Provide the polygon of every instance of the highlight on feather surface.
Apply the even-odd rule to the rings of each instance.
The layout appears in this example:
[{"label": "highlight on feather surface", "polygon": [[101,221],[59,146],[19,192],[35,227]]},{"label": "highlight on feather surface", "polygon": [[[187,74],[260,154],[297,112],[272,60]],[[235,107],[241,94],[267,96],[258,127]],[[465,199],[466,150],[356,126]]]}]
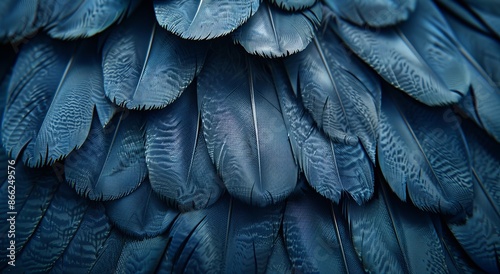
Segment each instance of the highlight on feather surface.
[{"label": "highlight on feather surface", "polygon": [[500,5],[499,1],[401,0],[218,0],[131,0],[25,1],[5,0],[0,5],[0,99],[2,128],[0,142],[0,219],[9,221],[0,223],[0,272],[108,273],[500,273]]}]

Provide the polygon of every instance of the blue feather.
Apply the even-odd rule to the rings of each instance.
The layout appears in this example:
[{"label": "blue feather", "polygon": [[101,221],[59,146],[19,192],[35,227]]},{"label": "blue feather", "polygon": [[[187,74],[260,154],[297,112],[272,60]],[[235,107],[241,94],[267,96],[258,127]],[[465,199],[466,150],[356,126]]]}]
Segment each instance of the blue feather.
[{"label": "blue feather", "polygon": [[55,262],[51,269],[51,273],[65,273],[69,272],[76,273],[89,270],[96,260],[100,249],[104,242],[109,236],[111,229],[110,223],[105,213],[104,207],[100,204],[90,204],[76,232],[62,255]]},{"label": "blue feather", "polygon": [[296,11],[301,10],[312,7],[317,1],[315,0],[270,0],[270,2],[278,6],[279,7],[288,11]]},{"label": "blue feather", "polygon": [[270,274],[275,273],[280,273],[284,274],[289,273],[293,273],[293,268],[286,249],[283,237],[280,233],[275,240],[273,245],[273,249],[268,262],[266,272]]},{"label": "blue feather", "polygon": [[266,57],[283,57],[301,51],[306,48],[313,38],[316,29],[321,21],[322,17],[321,4],[318,3],[308,9],[295,12],[286,12],[267,3],[263,3],[255,15],[249,19],[250,20],[232,34],[234,42],[243,46],[248,53],[254,54]]},{"label": "blue feather", "polygon": [[177,208],[182,211],[197,209],[206,207],[217,201],[224,191],[224,187],[209,156],[203,135],[196,100],[196,87],[193,83],[183,94],[180,98],[163,110],[150,113],[146,128],[146,160],[149,172],[149,176],[153,190],[169,202],[170,206]]},{"label": "blue feather", "polygon": [[499,5],[500,3],[498,0],[484,1],[476,1],[466,0],[461,2],[464,4],[476,18],[479,18],[487,27],[489,29],[495,33],[497,37],[500,37],[500,9]]},{"label": "blue feather", "polygon": [[154,273],[157,266],[161,262],[163,254],[167,246],[168,239],[164,234],[156,237],[142,240],[128,239],[125,243],[116,268],[116,273]]},{"label": "blue feather", "polygon": [[151,188],[149,181],[147,177],[136,190],[130,194],[122,198],[115,200],[106,202],[106,212],[112,223],[123,232],[127,235],[140,238],[156,236],[166,231],[179,213],[166,205]]},{"label": "blue feather", "polygon": [[285,63],[292,79],[296,77],[297,91],[305,107],[312,115],[317,124],[336,142],[346,142],[354,144],[361,143],[372,161],[375,162],[375,155],[377,135],[378,119],[377,111],[380,106],[380,90],[378,79],[350,52],[345,49],[341,41],[330,28],[318,33],[310,46],[303,51],[286,59]]},{"label": "blue feather", "polygon": [[273,206],[265,208],[257,208],[242,203],[226,195],[220,201],[210,208],[181,214],[168,232],[169,242],[163,261],[159,268],[167,272],[210,273],[233,273],[237,272],[248,273],[263,273],[267,267],[268,258],[273,250],[273,245],[280,227],[282,206]]},{"label": "blue feather", "polygon": [[276,92],[270,74],[264,71],[257,59],[231,48],[224,48],[226,44],[220,44],[221,49],[208,57],[207,64],[198,79],[198,99],[200,103],[204,134],[209,154],[230,194],[239,199],[253,205],[264,206],[284,200],[294,189],[297,179],[298,169],[294,162]]},{"label": "blue feather", "polygon": [[387,81],[396,87],[403,90],[416,99],[428,105],[434,106],[458,102],[468,91],[470,83],[470,76],[455,45],[455,39],[450,28],[435,6],[427,0],[419,1],[414,15],[400,26],[376,30],[353,25],[336,17],[336,24],[332,24],[342,38],[352,50],[371,66]]},{"label": "blue feather", "polygon": [[175,0],[155,0],[154,4],[157,20],[161,26],[185,39],[210,39],[225,35],[233,31],[247,21],[257,10],[261,0],[225,0],[211,1],[197,0],[193,1]]},{"label": "blue feather", "polygon": [[337,273],[363,273],[363,269],[361,263],[358,259],[351,241],[347,223],[343,218],[338,207],[333,205],[331,202],[321,197],[305,187],[297,191],[287,202],[283,220],[283,235],[286,247],[294,268],[298,273],[328,273],[334,270]]},{"label": "blue feather", "polygon": [[449,223],[450,228],[458,241],[475,263],[488,273],[499,273],[500,245],[500,187],[498,183],[500,180],[500,157],[498,153],[500,150],[500,144],[490,139],[486,136],[480,134],[481,132],[478,128],[473,126],[469,122],[462,125],[468,142],[472,161],[472,168],[474,176],[474,204],[472,216],[466,220],[465,224]]},{"label": "blue feather", "polygon": [[380,0],[376,1],[364,0],[356,0],[352,1],[348,0],[325,0],[325,4],[329,6],[337,14],[347,20],[360,26],[367,25],[374,27],[384,27],[394,25],[408,19],[415,8],[417,0]]},{"label": "blue feather", "polygon": [[347,217],[355,249],[366,271],[374,273],[416,273],[420,272],[439,273],[448,273],[447,267],[441,244],[430,216],[400,201],[383,185],[386,182],[377,183],[378,191],[372,200],[362,206],[357,205],[351,201],[347,201],[345,213]]},{"label": "blue feather", "polygon": [[97,274],[106,273],[111,273],[117,269],[117,265],[125,243],[125,236],[122,235],[117,228],[113,228],[104,243],[100,246],[99,252],[95,261],[88,272]]},{"label": "blue feather", "polygon": [[313,120],[293,94],[284,72],[277,67],[273,71],[276,88],[294,156],[296,161],[305,175],[310,185],[323,196],[338,203],[341,197],[342,191],[346,191],[360,204],[370,198],[373,193],[373,166],[359,144],[353,146],[334,142],[317,129]]},{"label": "blue feather", "polygon": [[131,19],[113,29],[106,41],[103,48],[103,61],[104,84],[106,96],[115,103],[130,109],[139,109],[161,108],[177,99],[188,86],[201,68],[205,57],[205,44],[181,39],[161,28],[154,19],[153,11],[146,6],[137,11]]},{"label": "blue feather", "polygon": [[82,147],[69,155],[65,162],[65,173],[66,179],[79,194],[94,200],[111,200],[119,198],[130,193],[137,188],[147,175],[147,169],[144,148],[145,141],[144,136],[144,120],[139,113],[122,112],[121,116],[117,116],[109,126],[103,129],[95,117],[92,128],[87,140]]},{"label": "blue feather", "polygon": [[0,42],[13,41],[19,41],[24,37],[36,32],[38,28],[36,16],[38,4],[39,0],[30,0],[21,2],[17,0],[5,0],[0,3]]},{"label": "blue feather", "polygon": [[463,215],[471,210],[473,193],[472,182],[467,149],[463,136],[460,130],[458,120],[450,109],[431,108],[414,101],[395,91],[388,89],[384,93],[380,123],[378,155],[381,170],[394,192],[404,201],[411,200],[419,209],[451,215]]}]

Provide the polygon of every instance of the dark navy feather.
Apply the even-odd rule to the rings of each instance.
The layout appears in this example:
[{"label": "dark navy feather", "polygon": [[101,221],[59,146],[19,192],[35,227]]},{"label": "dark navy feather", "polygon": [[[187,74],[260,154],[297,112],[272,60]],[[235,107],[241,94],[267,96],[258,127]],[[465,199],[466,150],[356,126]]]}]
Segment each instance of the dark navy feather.
[{"label": "dark navy feather", "polygon": [[106,212],[112,223],[127,235],[143,238],[144,237],[154,237],[166,231],[178,214],[178,212],[168,207],[152,189],[148,179],[145,179],[135,191],[125,197],[112,201],[106,202]]},{"label": "dark navy feather", "polygon": [[290,11],[294,11],[301,10],[312,7],[317,1],[315,0],[270,0],[270,2],[274,4],[283,9]]},{"label": "dark navy feather", "polygon": [[265,273],[270,273],[268,274],[276,273],[280,273],[284,274],[293,272],[293,268],[286,249],[283,237],[280,233],[275,240],[273,245],[273,249],[268,262],[268,266]]},{"label": "dark navy feather", "polygon": [[365,0],[325,0],[326,5],[327,5],[339,15],[343,18],[348,20],[360,26],[367,25],[374,27],[384,27],[394,25],[408,19],[415,8],[417,0],[379,0],[375,1]]},{"label": "dark navy feather", "polygon": [[336,30],[349,47],[380,74],[384,79],[396,87],[403,90],[416,99],[428,105],[440,105],[458,102],[462,96],[467,93],[470,83],[470,76],[465,65],[461,61],[460,53],[454,43],[455,39],[448,25],[434,5],[427,0],[421,0],[418,4],[414,15],[400,26],[381,29],[373,29],[356,26],[336,17]]},{"label": "dark navy feather", "polygon": [[225,35],[232,32],[248,20],[257,10],[261,1],[259,0],[220,0],[216,1],[198,0],[191,1],[179,0],[154,0],[156,17],[161,26],[185,39],[210,39]]},{"label": "dark navy feather", "polygon": [[281,57],[290,55],[305,49],[312,39],[315,31],[322,19],[321,3],[317,3],[310,8],[301,11],[291,12],[282,10],[264,2],[260,7],[256,14],[249,19],[250,20],[237,30],[232,35],[235,42],[243,46],[248,53],[254,54],[266,57]]},{"label": "dark navy feather", "polygon": [[197,105],[196,87],[194,83],[184,92],[182,96],[173,103],[162,110],[151,113],[148,118],[146,129],[146,160],[149,172],[149,176],[153,190],[168,201],[170,205],[182,211],[204,208],[214,203],[223,193],[224,187],[210,158],[203,135],[200,117]]},{"label": "dark navy feather", "polygon": [[471,210],[473,192],[468,151],[456,115],[449,109],[431,108],[414,101],[394,90],[386,89],[383,97],[380,123],[378,157],[381,169],[392,189],[403,201],[412,201],[419,209],[451,215],[462,215]]},{"label": "dark navy feather", "polygon": [[92,128],[86,141],[82,147],[69,155],[65,162],[65,176],[70,185],[76,189],[77,193],[93,200],[109,200],[116,199],[128,194],[137,188],[147,175],[147,169],[145,155],[144,119],[137,112],[123,112],[108,126],[103,128],[95,117]]},{"label": "dark navy feather", "polygon": [[125,236],[119,232],[118,228],[113,228],[105,241],[101,246],[98,253],[97,258],[92,266],[88,272],[97,274],[106,273],[111,273],[117,269],[117,265],[125,243]]},{"label": "dark navy feather", "polygon": [[259,61],[243,52],[234,49],[224,48],[226,44],[221,44],[219,50],[211,55],[198,79],[198,99],[200,103],[204,134],[209,154],[230,194],[239,199],[253,205],[264,206],[284,200],[293,190],[296,184],[298,169],[294,161],[275,88],[269,72],[265,71]]},{"label": "dark navy feather", "polygon": [[152,238],[138,240],[134,239],[128,239],[125,243],[121,254],[117,264],[116,273],[154,273],[157,266],[162,261],[162,256],[166,249],[168,240],[164,234],[156,237]]},{"label": "dark navy feather", "polygon": [[310,46],[303,51],[286,59],[285,63],[292,79],[296,78],[297,91],[304,105],[319,126],[336,142],[342,142],[356,144],[361,143],[371,160],[375,163],[375,155],[377,135],[378,119],[377,111],[380,105],[380,89],[378,80],[351,52],[346,49],[341,41],[331,29],[328,28],[316,34]]},{"label": "dark navy feather", "polygon": [[331,200],[338,203],[343,191],[347,192],[360,204],[369,199],[373,193],[373,166],[359,144],[355,146],[339,143],[335,143],[316,127],[313,120],[293,93],[285,72],[276,66],[273,71],[277,93],[279,98],[284,120],[288,131],[289,139],[295,159],[310,184],[318,193]]},{"label": "dark navy feather", "polygon": [[157,108],[163,107],[172,102],[184,91],[202,67],[205,55],[205,45],[182,39],[161,28],[156,22],[152,9],[146,6],[137,11],[132,17],[123,24],[116,27],[108,37],[104,45],[102,53],[103,57],[102,64],[104,76],[104,84],[106,96],[115,103],[130,109]]},{"label": "dark navy feather", "polygon": [[36,20],[36,15],[39,0],[30,0],[21,2],[17,0],[5,0],[0,3],[0,41],[4,42],[9,41],[18,41],[27,36],[37,31],[38,27]]}]

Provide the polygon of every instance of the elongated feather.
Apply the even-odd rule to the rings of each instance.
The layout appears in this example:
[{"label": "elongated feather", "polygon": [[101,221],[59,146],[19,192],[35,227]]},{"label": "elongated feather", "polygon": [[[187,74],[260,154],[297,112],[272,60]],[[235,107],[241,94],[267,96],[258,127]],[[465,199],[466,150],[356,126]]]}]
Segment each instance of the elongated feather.
[{"label": "elongated feather", "polygon": [[104,273],[110,273],[116,270],[118,262],[124,246],[125,241],[125,237],[121,234],[117,228],[113,228],[109,234],[106,240],[102,245],[99,250],[98,256],[94,263],[90,268],[89,273],[97,273],[95,274]]},{"label": "elongated feather", "polygon": [[283,9],[290,11],[294,11],[301,10],[312,7],[316,2],[316,0],[270,0],[270,2],[274,4]]},{"label": "elongated feather", "polygon": [[347,224],[340,212],[339,208],[334,208],[332,202],[320,197],[310,189],[304,187],[297,190],[294,194],[287,202],[283,220],[283,233],[286,247],[294,268],[301,273],[327,273],[333,270],[337,273],[363,273],[363,267],[358,259],[350,238]]},{"label": "elongated feather", "polygon": [[454,43],[455,38],[445,20],[433,4],[425,0],[419,2],[414,15],[399,27],[395,27],[377,30],[355,26],[337,17],[335,27],[337,32],[353,51],[372,67],[387,81],[396,87],[403,90],[411,96],[428,105],[434,106],[458,102],[467,92],[470,84],[470,76]]},{"label": "elongated feather", "polygon": [[310,8],[301,11],[293,12],[284,11],[267,3],[263,3],[255,15],[232,35],[235,42],[243,46],[248,53],[254,54],[266,57],[281,57],[290,55],[301,51],[306,48],[311,41],[315,31],[321,21],[322,17],[321,5],[319,2]]},{"label": "elongated feather", "polygon": [[71,154],[65,161],[65,176],[70,185],[76,189],[77,193],[93,200],[113,200],[128,194],[137,188],[147,175],[147,169],[145,156],[144,121],[140,114],[132,112],[123,112],[119,117],[118,115],[109,126],[103,129],[95,117],[90,134],[82,147]]},{"label": "elongated feather", "polygon": [[60,42],[51,40],[45,36],[38,36],[25,46],[19,56],[15,65],[10,83],[5,118],[2,124],[2,139],[7,151],[12,158],[17,159],[22,149],[29,143],[35,140],[44,118],[52,102],[54,94],[58,87],[61,76],[64,72],[70,57],[72,46],[64,44]]},{"label": "elongated feather", "polygon": [[473,126],[469,122],[463,124],[471,155],[474,178],[474,205],[472,216],[466,220],[465,224],[457,224],[449,223],[449,227],[461,245],[478,266],[488,273],[496,273],[500,272],[499,264],[500,244],[500,187],[498,183],[500,179],[500,157],[498,153],[500,150],[500,145],[486,136],[480,134],[481,132],[478,128]]},{"label": "elongated feather", "polygon": [[345,19],[360,26],[367,25],[374,27],[384,27],[394,25],[400,22],[408,19],[415,8],[417,1],[415,0],[380,0],[376,1],[362,0],[356,0],[352,1],[346,0],[325,0],[325,3],[340,16]]},{"label": "elongated feather", "polygon": [[450,109],[429,108],[399,94],[395,91],[386,90],[383,98],[380,124],[378,157],[381,170],[394,192],[404,201],[411,200],[419,209],[451,215],[462,215],[471,210],[473,193],[470,168],[467,149],[456,117]]},{"label": "elongated feather", "polygon": [[87,201],[78,195],[68,186],[64,183],[61,183],[42,219],[33,235],[28,242],[17,256],[18,261],[29,261],[29,264],[22,264],[16,265],[16,272],[28,272],[41,271],[46,272],[50,270],[53,264],[63,253],[65,249],[73,238],[80,224],[88,206]]},{"label": "elongated feather", "polygon": [[55,273],[72,272],[77,273],[84,270],[88,271],[97,258],[99,250],[109,235],[111,229],[111,225],[105,213],[104,207],[100,204],[90,204],[76,232],[62,255],[55,262],[50,271]]},{"label": "elongated feather", "polygon": [[373,192],[373,169],[372,164],[359,144],[355,146],[332,142],[328,137],[317,129],[312,118],[299,101],[293,94],[285,72],[276,65],[273,69],[274,79],[286,127],[288,131],[289,139],[295,160],[303,171],[310,185],[319,193],[330,200],[338,203],[343,191],[347,192],[360,204],[369,199]]},{"label": "elongated feather", "polygon": [[272,204],[284,200],[295,187],[298,171],[293,158],[275,89],[269,72],[265,71],[261,64],[250,56],[233,48],[224,48],[225,44],[221,44],[219,50],[210,56],[198,79],[198,99],[200,103],[203,128],[209,154],[216,167],[227,189],[231,195],[250,204],[261,206]]},{"label": "elongated feather", "polygon": [[494,0],[488,1],[482,0],[476,1],[466,0],[462,1],[469,9],[472,13],[488,26],[488,28],[492,30],[498,36],[500,36],[500,8],[499,6],[500,2],[498,0]]},{"label": "elongated feather", "polygon": [[164,260],[158,268],[168,272],[219,273],[233,273],[237,272],[248,273],[261,273],[266,270],[268,259],[272,251],[274,241],[280,228],[282,206],[273,206],[265,208],[252,207],[226,195],[220,201],[210,208],[181,214],[168,232],[168,237],[171,239],[164,256]]},{"label": "elongated feather", "polygon": [[197,209],[207,207],[216,201],[224,191],[224,187],[210,158],[203,135],[200,118],[197,109],[196,85],[192,84],[181,97],[161,111],[150,113],[146,128],[146,160],[149,172],[149,176],[153,190],[168,201],[172,206],[182,211]]},{"label": "elongated feather", "polygon": [[117,200],[110,201],[106,203],[106,213],[114,225],[127,235],[143,238],[144,237],[154,237],[166,231],[178,214],[178,212],[168,207],[157,195],[151,188],[149,181],[146,177],[137,190],[126,196]]},{"label": "elongated feather", "polygon": [[211,1],[203,0],[190,1],[176,0],[155,0],[154,2],[156,17],[161,26],[183,38],[200,40],[203,39],[210,39],[225,35],[232,32],[248,20],[258,9],[260,2],[259,0],[238,0],[234,1],[226,0]]},{"label": "elongated feather", "polygon": [[[8,259],[10,240],[15,240],[15,251],[17,255],[32,236],[43,217],[52,200],[53,196],[57,189],[59,183],[53,173],[51,168],[35,169],[24,167],[22,163],[18,162],[14,167],[14,176],[15,180],[11,180],[12,184],[9,184],[7,178],[3,183],[0,189],[0,194],[4,202],[2,204],[1,219],[6,220],[11,216],[6,212],[16,212],[15,217],[15,233],[7,233],[10,229],[10,221],[1,222],[0,231],[5,234],[6,240],[1,242],[0,259],[0,270],[5,266]],[[13,193],[15,197],[15,204],[13,209],[8,207],[7,200]],[[10,238],[9,239],[9,234],[13,234]]]},{"label": "elongated feather", "polygon": [[371,201],[361,207],[350,200],[346,205],[346,214],[349,224],[355,249],[366,271],[376,273],[415,273],[419,272],[440,273],[448,273],[442,248],[431,219],[427,214],[417,210],[413,207],[400,201],[384,186],[377,184],[378,192]]},{"label": "elongated feather", "polygon": [[147,108],[161,108],[174,101],[187,87],[201,68],[205,54],[205,45],[182,39],[168,32],[160,27],[154,18],[153,12],[150,7],[146,6],[139,10],[128,20],[122,25],[117,26],[108,37],[103,47],[103,63],[104,83],[106,95],[111,101],[130,109]]},{"label": "elongated feather", "polygon": [[[128,239],[127,240],[124,246],[118,262],[116,272],[121,273],[151,273],[155,272],[155,269],[162,259],[162,256],[167,246],[168,239],[164,234],[156,237],[142,240]],[[157,269],[161,272],[163,269]]]},{"label": "elongated feather", "polygon": [[305,107],[312,115],[317,124],[336,142],[348,142],[354,144],[361,143],[372,161],[375,162],[375,155],[378,121],[377,109],[380,105],[380,89],[378,81],[362,63],[345,48],[341,41],[332,30],[329,28],[321,32],[318,32],[310,46],[303,51],[286,59],[285,63],[292,79],[296,77],[297,91]]},{"label": "elongated feather", "polygon": [[267,263],[268,268],[267,268],[265,273],[284,273],[282,274],[288,273],[292,273],[293,269],[292,264],[287,253],[283,237],[280,233],[274,242],[272,253],[269,258],[268,265]]}]

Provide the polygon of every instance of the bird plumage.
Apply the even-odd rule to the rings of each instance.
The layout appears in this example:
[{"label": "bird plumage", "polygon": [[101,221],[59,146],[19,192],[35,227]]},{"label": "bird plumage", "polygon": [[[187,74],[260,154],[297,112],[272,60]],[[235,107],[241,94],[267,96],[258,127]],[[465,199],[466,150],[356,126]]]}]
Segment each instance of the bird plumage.
[{"label": "bird plumage", "polygon": [[[2,116],[0,185],[1,218],[5,220],[16,210],[15,245],[10,249],[10,222],[1,222],[0,266],[1,272],[186,273],[458,273],[500,273],[500,150],[499,29],[500,13],[495,1],[401,0],[354,1],[334,0],[250,0],[220,1],[198,0],[94,0],[70,2],[25,0],[0,3],[0,41],[13,45],[1,45],[0,79]],[[9,203],[15,189],[15,204]]]}]

